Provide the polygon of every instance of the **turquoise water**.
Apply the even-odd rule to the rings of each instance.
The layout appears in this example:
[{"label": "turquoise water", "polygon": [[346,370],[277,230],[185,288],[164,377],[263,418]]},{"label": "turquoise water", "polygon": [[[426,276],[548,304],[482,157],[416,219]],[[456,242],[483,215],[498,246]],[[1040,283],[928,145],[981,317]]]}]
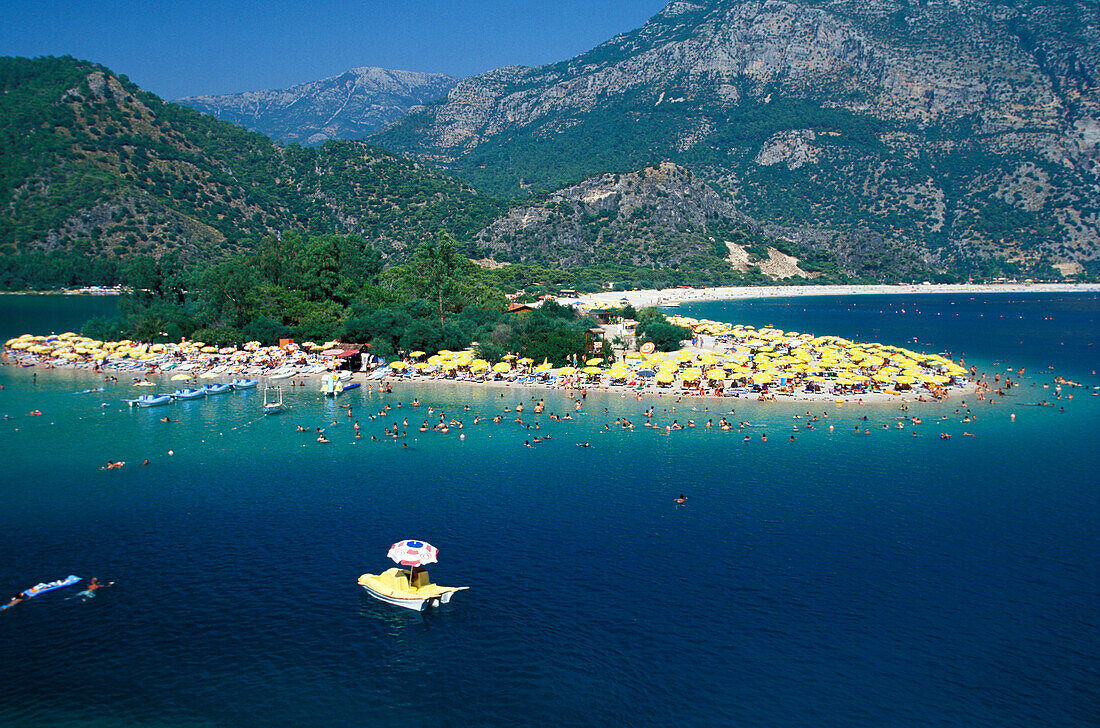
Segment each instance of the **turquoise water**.
[{"label": "turquoise water", "polygon": [[24,295],[0,295],[0,342],[27,333],[39,335],[79,330],[84,321],[93,317],[113,317],[118,315],[119,298],[115,296]]},{"label": "turquoise water", "polygon": [[[87,602],[62,589],[0,613],[0,723],[193,726],[435,724],[510,725],[1093,725],[1100,693],[1096,586],[1100,585],[1096,432],[1100,401],[1088,388],[1053,390],[1055,375],[1094,384],[1097,296],[953,298],[926,296],[696,304],[680,313],[955,352],[985,370],[1027,367],[1022,387],[1000,401],[912,405],[924,424],[897,429],[897,405],[775,404],[726,399],[715,408],[758,426],[726,433],[701,427],[720,413],[690,410],[696,403],[589,393],[582,414],[561,423],[524,412],[525,423],[472,423],[542,392],[396,385],[391,396],[357,390],[332,403],[307,387],[288,395],[289,413],[262,418],[258,390],[141,411],[122,405],[136,389],[83,373],[0,367],[0,449],[7,474],[0,488],[0,584],[10,592],[72,573],[117,581]],[[388,544],[415,536],[441,549],[431,576],[440,583],[471,586],[444,609],[423,615],[374,602],[354,584],[358,574],[385,569]],[[460,434],[418,433],[421,420],[437,421],[440,408],[466,422]],[[670,434],[639,426],[651,402],[661,424],[693,418],[700,427]],[[574,411],[563,393],[546,394],[547,414]],[[408,417],[408,439],[386,439],[381,430]],[[5,322],[21,319],[21,302],[0,300]],[[602,429],[621,415],[636,421],[636,430]],[[126,460],[121,470],[99,470],[107,460]],[[315,442],[317,426],[326,427],[330,444]],[[536,433],[552,439],[525,448]]]}]

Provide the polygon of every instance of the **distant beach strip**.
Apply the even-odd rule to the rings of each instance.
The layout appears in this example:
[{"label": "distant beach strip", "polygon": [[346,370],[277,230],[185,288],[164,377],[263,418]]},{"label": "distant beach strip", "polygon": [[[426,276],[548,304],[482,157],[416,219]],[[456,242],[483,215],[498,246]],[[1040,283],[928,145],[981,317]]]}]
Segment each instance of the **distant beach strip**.
[{"label": "distant beach strip", "polygon": [[697,287],[689,287],[655,290],[609,291],[557,299],[563,305],[580,305],[587,308],[631,305],[636,308],[703,301],[822,296],[945,294],[1001,294],[1022,293],[1041,294],[1074,293],[1100,293],[1100,284],[999,283],[995,284],[937,284],[925,283],[898,285],[822,285]]}]

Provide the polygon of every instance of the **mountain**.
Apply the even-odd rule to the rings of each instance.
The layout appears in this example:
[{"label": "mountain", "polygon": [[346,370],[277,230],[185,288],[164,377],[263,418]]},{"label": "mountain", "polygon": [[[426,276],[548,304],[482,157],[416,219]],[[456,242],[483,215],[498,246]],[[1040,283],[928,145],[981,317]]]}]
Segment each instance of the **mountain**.
[{"label": "mountain", "polygon": [[730,268],[747,274],[754,266],[770,278],[814,277],[823,272],[880,278],[887,274],[900,279],[924,276],[930,272],[925,262],[895,242],[875,235],[862,235],[854,241],[832,234],[760,223],[741,212],[730,195],[721,192],[686,169],[670,162],[632,173],[600,175],[556,191],[534,204],[515,206],[473,237],[478,256],[499,262],[537,264],[552,268],[591,265],[630,265],[644,267],[720,271]]},{"label": "mountain", "polygon": [[445,232],[466,240],[504,209],[500,203],[422,164],[401,159],[356,141],[330,142],[319,148],[281,147],[264,136],[162,100],[102,66],[69,58],[0,58],[0,253],[76,251],[87,259],[173,252],[184,258],[214,258],[293,228],[315,234],[334,233],[357,234],[386,254],[400,255],[427,235]]},{"label": "mountain", "polygon": [[374,67],[360,67],[336,76],[279,90],[270,90],[211,96],[198,96],[179,99],[179,103],[258,132],[285,143],[319,144],[330,139],[359,139],[403,117],[413,108],[444,96],[458,80],[447,75],[383,69]]},{"label": "mountain", "polygon": [[933,268],[974,272],[1056,263],[1067,271],[1100,255],[1100,5],[1077,0],[674,0],[641,28],[619,36],[574,59],[536,68],[507,67],[459,81],[440,102],[429,104],[371,138],[379,146],[437,164],[491,193],[534,196],[595,174],[630,172],[668,160],[682,165],[731,196],[740,212],[763,223],[797,228],[853,246],[861,240],[883,238],[900,245]]}]

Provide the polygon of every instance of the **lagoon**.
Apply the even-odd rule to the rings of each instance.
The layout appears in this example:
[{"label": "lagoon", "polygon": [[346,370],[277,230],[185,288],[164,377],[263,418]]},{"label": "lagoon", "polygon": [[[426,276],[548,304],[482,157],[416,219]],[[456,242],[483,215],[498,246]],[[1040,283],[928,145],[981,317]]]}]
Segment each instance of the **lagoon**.
[{"label": "lagoon", "polygon": [[[927,403],[904,414],[894,405],[812,404],[816,429],[807,429],[806,405],[730,401],[731,420],[752,422],[745,431],[706,431],[703,403],[589,393],[582,415],[561,423],[524,413],[551,440],[526,449],[533,432],[515,422],[471,424],[541,392],[397,384],[387,397],[357,389],[333,403],[306,386],[288,394],[286,415],[262,417],[258,390],[142,411],[121,404],[135,389],[81,372],[0,367],[0,452],[7,472],[0,487],[0,584],[10,592],[72,573],[118,582],[89,601],[72,600],[62,589],[0,613],[0,723],[215,726],[381,723],[719,725],[1090,725],[1100,697],[1096,584],[1100,582],[1100,492],[1094,343],[1100,338],[1100,301],[1088,294],[785,299],[684,305],[681,314],[951,352],[986,371],[1027,368],[1022,387],[997,404]],[[373,601],[354,583],[360,573],[385,569],[388,544],[414,536],[441,548],[433,579],[470,588],[441,611],[420,615]],[[659,424],[692,418],[701,426],[679,432],[602,429],[622,415],[640,424],[651,403]],[[464,421],[463,439],[415,430],[441,410]],[[24,322],[21,297],[3,297],[4,321]],[[547,395],[547,414],[572,412],[570,400],[558,392]],[[408,440],[385,439],[380,430],[408,417]],[[1089,385],[1071,390],[1055,400],[1055,375]],[[919,415],[925,424],[896,428],[902,414]],[[30,320],[11,334],[47,331]],[[120,470],[99,470],[107,459],[127,461]],[[330,444],[316,443],[314,428],[325,426]]]}]

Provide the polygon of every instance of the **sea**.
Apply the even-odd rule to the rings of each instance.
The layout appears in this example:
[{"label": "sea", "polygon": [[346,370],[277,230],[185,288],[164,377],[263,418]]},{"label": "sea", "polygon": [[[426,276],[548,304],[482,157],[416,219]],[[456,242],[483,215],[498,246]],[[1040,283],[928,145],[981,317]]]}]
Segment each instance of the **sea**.
[{"label": "sea", "polygon": [[[770,298],[683,305],[677,314],[945,352],[1016,386],[988,401],[959,395],[944,403],[712,400],[586,392],[580,411],[564,391],[396,383],[389,395],[363,387],[332,400],[312,386],[291,388],[284,414],[263,417],[261,389],[148,409],[132,409],[122,400],[171,387],[135,388],[128,373],[111,382],[91,372],[0,366],[0,591],[5,595],[71,574],[115,583],[87,598],[80,585],[47,593],[0,612],[0,725],[7,726],[884,726],[1096,726],[1100,696],[1100,449],[1098,445],[1100,298],[1095,294],[923,295]],[[357,585],[358,575],[386,570],[389,545],[406,537],[426,540],[440,550],[433,581],[468,588],[443,607],[421,614],[375,601]],[[84,317],[110,313],[113,299],[0,296],[0,337],[78,329]],[[446,434],[418,431],[441,417],[463,421]],[[728,433],[705,425],[724,417],[738,425]],[[658,429],[641,426],[651,405]],[[396,424],[406,438],[383,434]]]}]

